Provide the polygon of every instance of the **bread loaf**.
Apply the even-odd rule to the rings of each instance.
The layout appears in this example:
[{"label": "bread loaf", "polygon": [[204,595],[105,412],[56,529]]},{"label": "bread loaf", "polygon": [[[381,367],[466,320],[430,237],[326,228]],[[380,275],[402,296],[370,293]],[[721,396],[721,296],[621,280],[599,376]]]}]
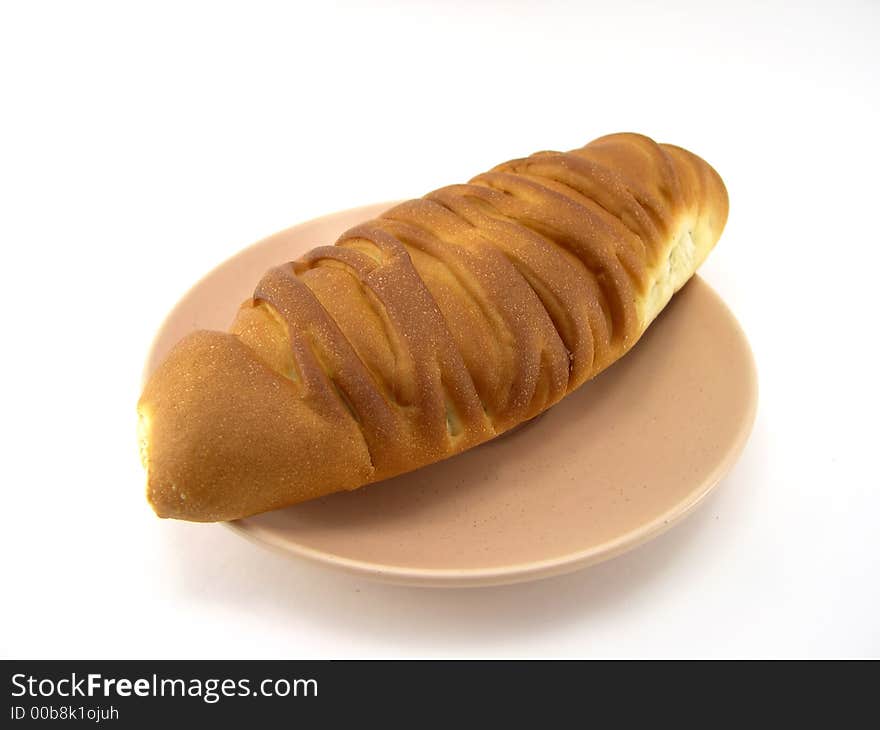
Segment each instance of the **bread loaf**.
[{"label": "bread loaf", "polygon": [[147,471],[147,497],[159,516],[201,521],[234,519],[374,482],[443,459],[492,438],[541,413],[626,353],[711,250],[727,221],[727,192],[718,174],[700,158],[683,149],[634,134],[614,134],[567,153],[541,152],[500,165],[464,184],[449,186],[399,205],[343,234],[334,245],[321,246],[266,273],[239,311],[230,332],[198,331],[180,341],[147,382],[138,406],[142,460]]}]

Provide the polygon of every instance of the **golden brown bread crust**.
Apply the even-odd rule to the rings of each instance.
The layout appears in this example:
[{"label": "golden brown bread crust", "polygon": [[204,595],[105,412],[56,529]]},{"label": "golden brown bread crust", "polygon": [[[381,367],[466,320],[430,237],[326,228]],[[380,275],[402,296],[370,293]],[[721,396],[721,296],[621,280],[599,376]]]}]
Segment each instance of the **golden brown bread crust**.
[{"label": "golden brown bread crust", "polygon": [[199,331],[182,340],[148,381],[140,401],[142,454],[148,473],[148,498],[159,516],[204,521],[234,519],[394,476],[463,451],[532,418],[609,365],[631,348],[673,294],[692,275],[719,237],[727,218],[727,193],[719,176],[707,163],[685,150],[632,134],[615,134],[568,153],[544,152],[505,163],[463,185],[449,186],[399,205],[343,234],[334,246],[323,246],[268,272],[240,311],[229,333]]}]

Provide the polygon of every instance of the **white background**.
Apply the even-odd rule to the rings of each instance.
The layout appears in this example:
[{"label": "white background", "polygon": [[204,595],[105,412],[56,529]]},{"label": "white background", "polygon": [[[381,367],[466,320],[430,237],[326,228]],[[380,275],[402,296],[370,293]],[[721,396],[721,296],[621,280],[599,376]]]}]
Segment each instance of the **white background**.
[{"label": "white background", "polygon": [[[309,5],[3,2],[0,13],[0,233],[3,272],[2,487],[0,654],[10,657],[351,657],[880,656],[880,520],[877,355],[880,8],[878,3],[468,3],[447,2]],[[702,274],[726,299],[753,343],[762,389],[756,428],[740,463],[698,513],[663,537],[619,559],[573,575],[519,586],[445,591],[383,586],[286,559],[245,542],[223,527],[157,520],[146,504],[134,430],[142,362],[163,316],[196,279],[232,253],[271,232],[322,214],[364,203],[415,196],[538,149],[568,149],[622,129],[692,148],[719,169],[731,193],[730,224]]]}]

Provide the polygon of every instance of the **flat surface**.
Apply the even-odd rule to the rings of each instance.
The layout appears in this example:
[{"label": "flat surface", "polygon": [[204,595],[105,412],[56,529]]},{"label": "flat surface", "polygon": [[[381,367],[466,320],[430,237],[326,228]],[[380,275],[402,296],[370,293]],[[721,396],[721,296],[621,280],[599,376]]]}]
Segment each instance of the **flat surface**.
[{"label": "flat surface", "polygon": [[[876,221],[880,115],[880,6],[876,2],[804,3],[514,3],[277,4],[3,3],[0,7],[0,242],[3,254],[4,333],[0,383],[4,523],[0,543],[4,599],[0,604],[0,655],[41,657],[311,657],[880,656],[877,442],[877,276],[880,254]],[[762,391],[754,431],[737,465],[694,514],[649,544],[585,571],[520,585],[443,591],[381,585],[269,553],[221,527],[158,521],[144,502],[134,408],[151,339],[172,306],[199,276],[252,242],[295,223],[372,201],[412,197],[537,149],[566,149],[618,130],[634,130],[695,150],[718,168],[731,193],[730,223],[700,275],[728,304],[752,343]]]},{"label": "flat surface", "polygon": [[[427,586],[479,586],[512,583],[564,573],[618,555],[665,531],[700,503],[736,461],[752,427],[757,399],[757,384],[751,351],[739,325],[712,289],[696,276],[675,298],[626,357],[535,420],[462,455],[374,485],[230,523],[243,536],[295,556],[386,581]],[[152,372],[179,339],[194,329],[226,329],[240,302],[252,295],[254,281],[269,267],[300,257],[318,240],[332,242],[347,229],[385,211],[393,203],[382,203],[336,213],[294,226],[242,250],[197,282],[166,318],[147,359],[146,373]]]}]

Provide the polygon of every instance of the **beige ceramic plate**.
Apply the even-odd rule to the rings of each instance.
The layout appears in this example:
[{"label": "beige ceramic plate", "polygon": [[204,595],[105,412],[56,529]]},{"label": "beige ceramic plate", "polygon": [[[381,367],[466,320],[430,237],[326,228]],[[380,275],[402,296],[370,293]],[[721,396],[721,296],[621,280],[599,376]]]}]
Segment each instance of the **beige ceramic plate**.
[{"label": "beige ceramic plate", "polygon": [[[562,573],[607,559],[646,541],[689,513],[730,469],[745,444],[753,422],[757,396],[755,368],[748,343],[731,313],[708,285],[696,277],[677,295],[629,355],[534,421],[498,439],[440,463],[352,492],[339,494],[228,524],[237,532],[261,544],[369,576],[395,582],[441,586],[486,585],[521,581]],[[199,282],[172,311],[155,340],[146,368],[149,374],[177,340],[195,328],[227,329],[240,302],[249,297],[262,272],[315,246],[333,242],[344,230],[390,207],[387,203],[345,211],[288,229],[242,251]]]}]

